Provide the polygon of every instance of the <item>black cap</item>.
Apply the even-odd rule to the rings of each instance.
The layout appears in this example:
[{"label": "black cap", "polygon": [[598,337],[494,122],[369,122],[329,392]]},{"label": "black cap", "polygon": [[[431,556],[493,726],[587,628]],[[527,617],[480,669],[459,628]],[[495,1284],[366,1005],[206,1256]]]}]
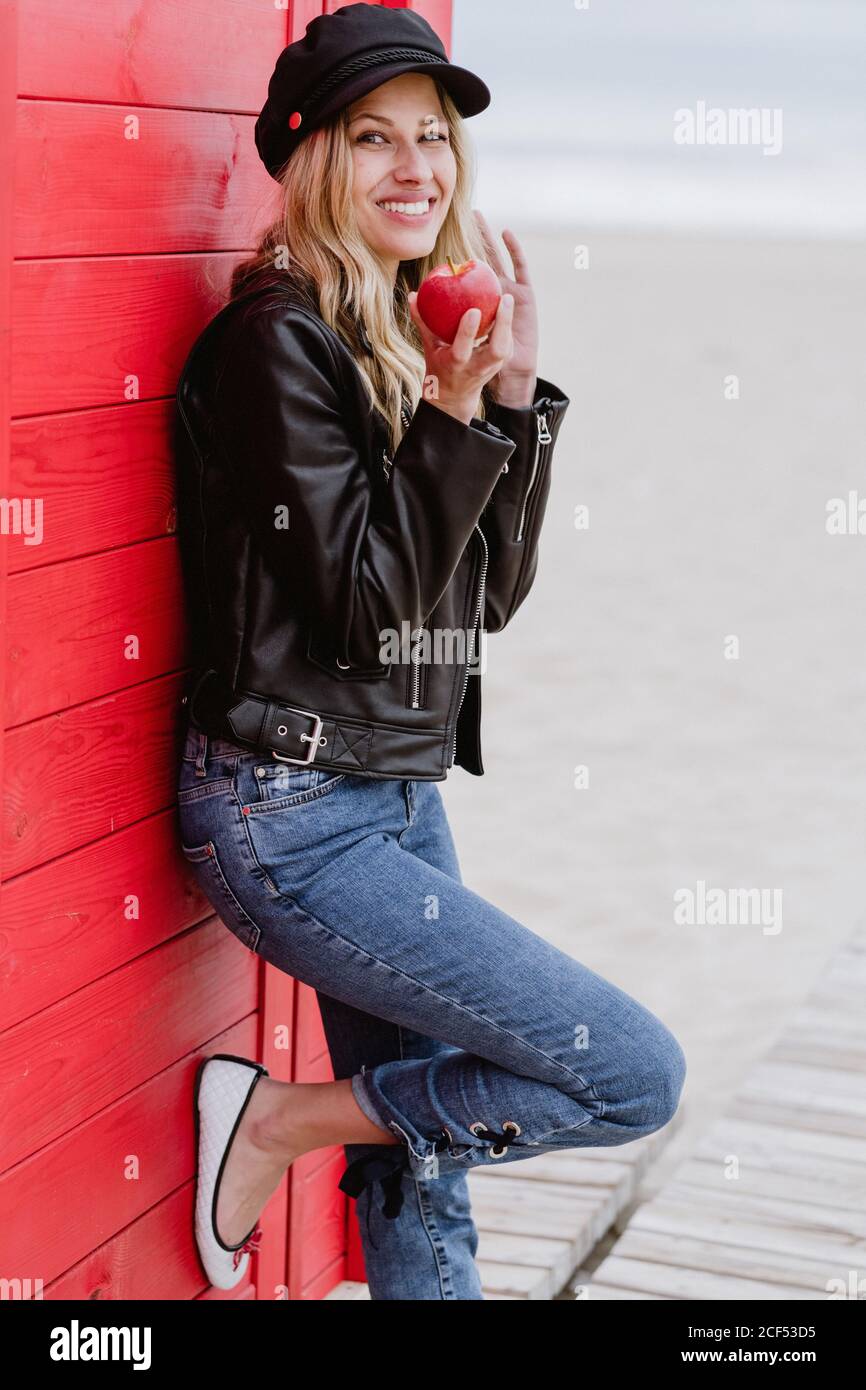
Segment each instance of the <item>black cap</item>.
[{"label": "black cap", "polygon": [[276,178],[305,135],[364,94],[403,72],[424,72],[442,83],[464,118],[477,114],[490,105],[491,95],[484,81],[468,70],[450,63],[443,43],[429,23],[414,11],[356,2],[310,20],[303,38],[285,47],[278,58],[268,88],[268,96],[255,125],[256,147],[269,173]]}]

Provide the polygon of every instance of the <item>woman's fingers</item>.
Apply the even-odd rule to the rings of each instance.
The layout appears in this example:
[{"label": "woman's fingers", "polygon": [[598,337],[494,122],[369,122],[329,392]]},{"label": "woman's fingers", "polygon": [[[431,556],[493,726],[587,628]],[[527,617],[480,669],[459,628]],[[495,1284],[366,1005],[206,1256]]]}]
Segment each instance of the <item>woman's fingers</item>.
[{"label": "woman's fingers", "polygon": [[[418,314],[415,291],[408,294],[409,311],[423,341],[428,371],[440,377],[442,383],[449,381],[449,390],[475,391],[501,369],[513,354],[512,324],[514,308],[514,296],[508,293],[501,298],[494,321],[483,344],[476,347],[482,312],[477,308],[468,309],[462,316],[452,344],[448,345],[435,336]],[[456,380],[452,376],[452,369],[456,369]]]},{"label": "woman's fingers", "polygon": [[495,273],[501,278],[507,278],[506,271],[503,264],[490,227],[486,219],[479,209],[474,209],[474,214],[485,248],[488,263]]},{"label": "woman's fingers", "polygon": [[514,233],[509,229],[504,229],[502,235],[512,261],[514,269],[514,279],[518,284],[530,284],[528,261],[521,245]]},{"label": "woman's fingers", "polygon": [[493,358],[506,360],[511,356],[513,349],[511,337],[511,333],[513,318],[514,300],[512,295],[508,294],[502,296],[493,325],[491,329],[487,344],[488,350]]},{"label": "woman's fingers", "polygon": [[454,361],[464,365],[471,358],[481,318],[481,311],[475,307],[466,311],[462,316],[452,346],[452,352]]},{"label": "woman's fingers", "polygon": [[410,314],[421,336],[425,351],[425,355],[429,356],[430,351],[434,349],[438,341],[431,332],[419,314],[417,307],[417,292],[411,290],[408,295],[408,301]]}]

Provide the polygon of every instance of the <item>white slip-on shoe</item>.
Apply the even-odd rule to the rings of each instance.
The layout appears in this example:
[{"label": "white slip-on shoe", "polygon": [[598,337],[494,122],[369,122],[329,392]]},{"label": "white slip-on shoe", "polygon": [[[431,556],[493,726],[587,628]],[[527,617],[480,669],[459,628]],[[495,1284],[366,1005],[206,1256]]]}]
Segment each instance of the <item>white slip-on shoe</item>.
[{"label": "white slip-on shoe", "polygon": [[220,1184],[231,1144],[258,1080],[270,1073],[260,1064],[231,1054],[214,1054],[201,1062],[197,1070],[193,1100],[197,1159],[194,1226],[199,1256],[211,1285],[223,1289],[230,1289],[240,1282],[246,1273],[251,1253],[258,1250],[262,1235],[258,1221],[244,1239],[233,1246],[224,1245],[217,1232],[216,1215]]}]

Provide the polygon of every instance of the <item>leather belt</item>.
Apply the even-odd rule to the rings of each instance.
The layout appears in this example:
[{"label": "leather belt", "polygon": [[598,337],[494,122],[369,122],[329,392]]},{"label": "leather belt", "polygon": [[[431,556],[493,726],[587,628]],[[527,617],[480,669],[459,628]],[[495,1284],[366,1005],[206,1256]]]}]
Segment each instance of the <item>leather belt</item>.
[{"label": "leather belt", "polygon": [[209,733],[251,747],[252,751],[268,752],[285,763],[312,764],[320,747],[327,743],[323,719],[315,712],[250,693],[238,694],[230,689],[216,670],[207,670],[196,681],[188,696],[190,716]]},{"label": "leather belt", "polygon": [[354,717],[309,709],[249,691],[233,689],[219,670],[198,667],[190,674],[184,700],[195,723],[214,738],[223,738],[259,754],[306,766],[326,766],[375,778],[412,778],[441,781],[446,777],[454,737],[449,728],[428,727],[410,728],[400,724],[372,722]]}]

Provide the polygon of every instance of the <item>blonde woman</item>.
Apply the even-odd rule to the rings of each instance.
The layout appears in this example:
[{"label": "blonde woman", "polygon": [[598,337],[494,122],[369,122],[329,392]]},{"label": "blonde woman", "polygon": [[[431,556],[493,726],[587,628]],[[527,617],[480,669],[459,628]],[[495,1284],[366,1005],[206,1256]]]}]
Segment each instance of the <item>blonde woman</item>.
[{"label": "blonde woman", "polygon": [[[232,296],[193,346],[178,387],[180,533],[194,651],[178,795],[180,844],[219,917],[249,950],[316,989],[336,1080],[325,1084],[279,1083],[255,1060],[219,1053],[199,1065],[194,1096],[198,1151],[195,1236],[210,1282],[228,1289],[243,1277],[261,1238],[258,1215],[298,1155],[340,1143],[349,1161],[340,1186],[358,1201],[369,1288],[374,1300],[482,1299],[466,1176],[471,1166],[516,1161],[567,1147],[623,1145],[664,1125],[676,1110],[686,1067],[678,1041],[644,1006],[465,886],[438,785],[454,765],[481,776],[479,647],[482,634],[504,629],[533,586],[555,442],[569,398],[537,372],[537,317],[526,259],[516,236],[504,232],[514,276],[504,266],[485,220],[470,211],[471,164],[464,121],[490,103],[483,81],[451,63],[433,29],[415,12],[355,3],[314,20],[278,60],[255,134],[260,155],[281,189],[281,212],[254,257],[236,270]],[[488,333],[478,336],[478,311],[464,312],[453,344],[435,337],[417,314],[418,285],[450,255],[455,267],[485,259],[499,276],[503,299]],[[520,780],[531,775],[538,729],[513,730],[514,809],[520,815]]]}]

